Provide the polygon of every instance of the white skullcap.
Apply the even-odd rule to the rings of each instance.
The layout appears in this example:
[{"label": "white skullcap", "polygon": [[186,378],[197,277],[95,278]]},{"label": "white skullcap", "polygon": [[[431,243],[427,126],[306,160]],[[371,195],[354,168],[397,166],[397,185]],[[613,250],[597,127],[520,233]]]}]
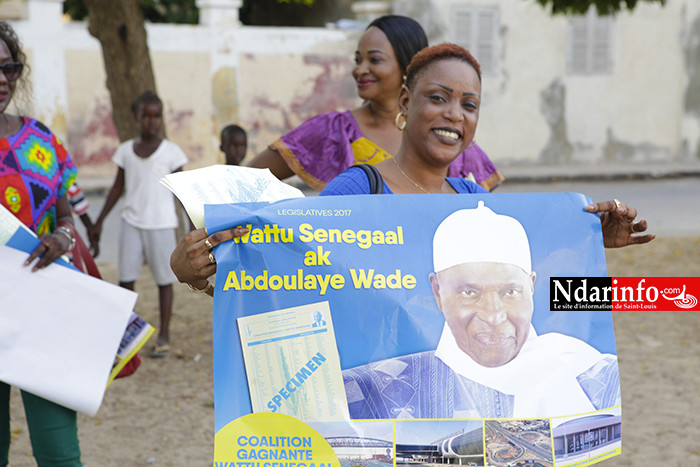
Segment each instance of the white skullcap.
[{"label": "white skullcap", "polygon": [[513,264],[519,267],[529,274],[531,270],[531,260],[529,244],[525,230],[518,220],[509,216],[496,214],[490,209],[484,206],[483,201],[479,201],[477,209],[465,209],[454,212],[441,222],[435,233],[433,241],[434,272],[439,272],[456,265],[465,263],[486,262]]}]

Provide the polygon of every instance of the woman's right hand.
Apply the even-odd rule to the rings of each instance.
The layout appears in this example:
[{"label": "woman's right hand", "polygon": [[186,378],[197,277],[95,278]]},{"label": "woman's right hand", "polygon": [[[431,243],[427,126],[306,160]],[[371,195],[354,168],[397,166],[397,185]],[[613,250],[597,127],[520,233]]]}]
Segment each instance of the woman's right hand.
[{"label": "woman's right hand", "polygon": [[246,228],[237,227],[216,232],[208,236],[204,229],[196,229],[186,234],[176,247],[171,255],[170,264],[171,268],[180,282],[196,285],[216,273],[217,266],[211,249],[219,244],[244,235],[250,230]]}]

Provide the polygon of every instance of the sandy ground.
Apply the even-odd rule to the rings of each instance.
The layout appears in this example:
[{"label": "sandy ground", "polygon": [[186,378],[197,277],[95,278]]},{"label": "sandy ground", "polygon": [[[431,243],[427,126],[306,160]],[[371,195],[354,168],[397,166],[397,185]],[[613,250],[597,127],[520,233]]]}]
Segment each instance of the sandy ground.
[{"label": "sandy ground", "polygon": [[[78,416],[83,460],[86,466],[211,466],[213,458],[214,423],[211,330],[211,299],[192,293],[178,283],[175,292],[175,307],[171,332],[173,352],[161,361],[144,358],[142,366],[132,377],[117,381],[108,389],[101,409],[94,418]],[[623,454],[600,464],[607,466],[700,466],[700,426],[697,422],[700,404],[700,312],[616,312],[614,318],[623,393]],[[609,274],[613,276],[700,276],[700,238],[669,238],[659,238],[647,246],[608,251]],[[34,465],[20,397],[13,389],[12,408],[13,443],[9,465],[18,467]],[[143,278],[136,285],[140,295],[136,311],[149,322],[157,324],[157,292],[145,268]],[[115,266],[102,264],[101,269],[107,281],[115,282]]]}]

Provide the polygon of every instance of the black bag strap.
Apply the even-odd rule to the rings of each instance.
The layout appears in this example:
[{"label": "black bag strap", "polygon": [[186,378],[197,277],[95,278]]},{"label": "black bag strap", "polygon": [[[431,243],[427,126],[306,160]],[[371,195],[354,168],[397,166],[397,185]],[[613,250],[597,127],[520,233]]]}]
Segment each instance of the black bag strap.
[{"label": "black bag strap", "polygon": [[364,171],[368,178],[370,187],[370,194],[383,194],[384,190],[384,184],[383,179],[381,175],[374,165],[368,164],[358,164],[353,167],[358,167]]}]

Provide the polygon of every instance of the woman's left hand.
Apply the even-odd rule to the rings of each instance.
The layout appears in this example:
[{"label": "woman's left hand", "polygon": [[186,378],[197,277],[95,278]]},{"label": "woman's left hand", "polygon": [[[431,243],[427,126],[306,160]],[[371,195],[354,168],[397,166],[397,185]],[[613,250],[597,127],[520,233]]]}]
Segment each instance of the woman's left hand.
[{"label": "woman's left hand", "polygon": [[652,234],[637,235],[647,230],[647,220],[636,221],[637,212],[635,208],[629,206],[624,203],[617,200],[612,200],[598,203],[594,203],[586,207],[586,211],[599,214],[601,222],[604,244],[605,248],[616,248],[636,244],[643,244],[652,241],[656,236]]},{"label": "woman's left hand", "polygon": [[246,228],[237,227],[215,232],[209,236],[204,228],[191,231],[184,236],[171,254],[170,263],[171,268],[179,281],[183,283],[188,283],[198,288],[202,285],[202,281],[216,273],[217,265],[211,249],[224,242],[244,235],[250,231]]},{"label": "woman's left hand", "polygon": [[39,236],[40,243],[32,252],[23,265],[28,267],[36,258],[40,258],[33,267],[32,272],[39,270],[44,268],[69,251],[71,242],[67,235],[60,233],[54,233],[50,234],[43,234]]}]

